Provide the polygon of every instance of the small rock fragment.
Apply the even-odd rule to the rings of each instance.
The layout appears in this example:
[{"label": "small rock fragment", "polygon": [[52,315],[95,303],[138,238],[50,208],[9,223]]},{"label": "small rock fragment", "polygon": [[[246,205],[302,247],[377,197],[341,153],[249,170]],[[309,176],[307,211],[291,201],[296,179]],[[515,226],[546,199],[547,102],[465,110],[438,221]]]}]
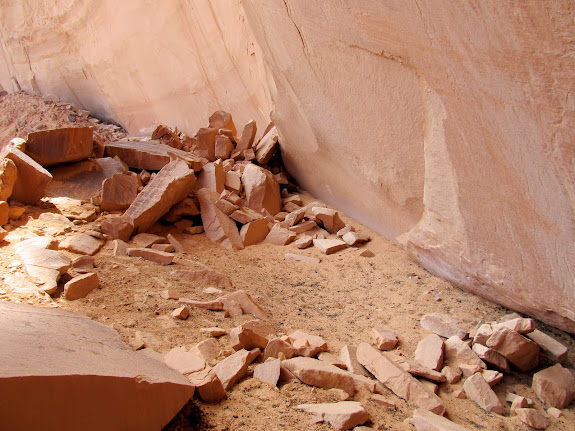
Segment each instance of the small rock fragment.
[{"label": "small rock fragment", "polygon": [[241,326],[234,328],[230,331],[230,341],[231,347],[235,350],[245,349],[248,350],[255,348],[265,349],[269,341],[268,337],[276,332],[273,327],[267,323],[260,320],[252,320],[241,325]]},{"label": "small rock fragment", "polygon": [[73,278],[64,285],[64,295],[67,300],[76,300],[84,297],[88,295],[91,291],[99,286],[99,279],[97,274],[92,273],[82,275]]},{"label": "small rock fragment", "polygon": [[367,377],[371,377],[371,374],[367,371],[363,365],[361,365],[357,359],[356,353],[357,351],[357,347],[348,345],[342,347],[340,354],[340,358],[342,362],[346,365],[346,369],[353,373]]},{"label": "small rock fragment", "polygon": [[254,372],[253,377],[274,387],[277,386],[278,381],[280,376],[281,365],[281,361],[279,359],[271,358],[270,360],[258,365],[254,368]]},{"label": "small rock fragment", "polygon": [[327,344],[323,338],[318,336],[311,335],[299,330],[292,333],[288,336],[293,345],[296,350],[296,355],[300,356],[311,357],[315,357],[321,352],[327,351]]},{"label": "small rock fragment", "polygon": [[396,335],[392,330],[376,328],[373,328],[372,331],[376,337],[376,344],[380,350],[390,350],[396,347],[396,346],[399,341]]},{"label": "small rock fragment", "polygon": [[554,361],[558,363],[563,363],[567,358],[568,352],[568,348],[555,339],[548,335],[536,329],[531,332],[527,334],[526,333],[527,337],[539,345],[542,350]]},{"label": "small rock fragment", "polygon": [[129,256],[140,257],[153,262],[163,265],[170,265],[175,257],[173,253],[168,253],[147,248],[128,248],[127,252]]},{"label": "small rock fragment", "polygon": [[61,242],[59,248],[71,251],[75,253],[91,256],[95,254],[100,250],[103,245],[103,241],[102,241],[84,233],[80,233],[69,236]]},{"label": "small rock fragment", "polygon": [[461,425],[455,423],[442,416],[435,414],[423,409],[415,409],[413,416],[413,421],[417,431],[470,431],[470,429]]},{"label": "small rock fragment", "polygon": [[360,254],[361,257],[366,257],[371,258],[369,257],[374,257],[375,255],[371,250],[367,249],[364,249]]},{"label": "small rock fragment", "polygon": [[485,364],[471,349],[468,344],[464,343],[456,334],[446,340],[444,343],[445,358],[448,364],[458,366],[462,371],[464,376],[469,376],[487,368]]},{"label": "small rock fragment", "polygon": [[503,414],[504,408],[497,396],[482,376],[478,373],[476,373],[466,379],[463,387],[468,397],[475,402],[482,408],[487,411],[500,414]]},{"label": "small rock fragment", "polygon": [[310,385],[328,389],[331,388],[338,388],[344,390],[352,397],[355,392],[355,384],[353,378],[348,374],[342,370],[336,367],[315,359],[307,357],[298,357],[282,361],[282,366],[284,366],[302,382]]},{"label": "small rock fragment", "polygon": [[344,235],[343,234],[342,240],[346,242],[348,246],[354,246],[358,244],[366,243],[370,240],[369,236],[364,234],[360,234],[356,232],[349,232]]},{"label": "small rock fragment", "polygon": [[347,365],[342,361],[338,358],[332,354],[328,352],[320,352],[317,357],[319,360],[325,362],[329,364],[345,370],[347,369]]},{"label": "small rock fragment", "polygon": [[177,319],[184,320],[188,318],[190,313],[188,307],[184,306],[183,306],[174,310],[171,314],[172,317]]},{"label": "small rock fragment", "polygon": [[313,242],[314,246],[318,248],[323,254],[329,255],[341,250],[347,248],[347,244],[345,242],[338,239],[314,239]]},{"label": "small rock fragment", "polygon": [[530,427],[538,430],[542,430],[548,428],[550,424],[549,420],[541,413],[538,410],[529,408],[519,408],[514,411],[522,422]]}]

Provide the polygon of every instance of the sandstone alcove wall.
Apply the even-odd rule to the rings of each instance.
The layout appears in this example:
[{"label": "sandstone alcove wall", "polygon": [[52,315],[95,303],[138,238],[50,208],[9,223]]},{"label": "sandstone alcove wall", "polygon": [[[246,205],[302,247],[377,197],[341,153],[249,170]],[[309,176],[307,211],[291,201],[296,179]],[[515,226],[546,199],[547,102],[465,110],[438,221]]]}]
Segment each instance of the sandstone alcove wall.
[{"label": "sandstone alcove wall", "polygon": [[574,11],[570,1],[464,2],[456,6],[440,0],[416,0],[312,2],[304,0],[170,1],[166,2],[67,0],[44,2],[0,0],[0,83],[5,90],[14,91],[13,75],[26,91],[57,95],[103,117],[116,120],[133,133],[149,130],[161,121],[192,134],[216,108],[231,111],[238,125],[253,117],[262,130],[270,111],[280,134],[285,164],[303,187],[408,248],[426,268],[474,292],[575,333],[575,246],[575,192],[574,109],[575,56]]}]

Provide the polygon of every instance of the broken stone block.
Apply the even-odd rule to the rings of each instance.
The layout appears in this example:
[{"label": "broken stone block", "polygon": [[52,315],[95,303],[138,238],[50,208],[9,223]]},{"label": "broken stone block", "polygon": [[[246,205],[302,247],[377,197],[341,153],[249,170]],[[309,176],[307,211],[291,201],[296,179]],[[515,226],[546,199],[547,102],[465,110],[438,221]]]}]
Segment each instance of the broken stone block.
[{"label": "broken stone block", "polygon": [[224,303],[221,301],[199,301],[193,300],[186,298],[179,298],[177,302],[196,308],[201,308],[214,311],[222,311],[224,308]]},{"label": "broken stone block", "polygon": [[40,284],[40,288],[50,294],[54,293],[57,288],[57,282],[62,274],[66,273],[71,265],[71,261],[68,257],[57,251],[30,245],[26,245],[16,249],[16,254],[20,257],[29,276]]},{"label": "broken stone block", "polygon": [[99,278],[97,274],[93,273],[81,275],[73,278],[64,285],[64,295],[67,300],[76,300],[82,298],[86,296],[93,290],[99,287]]},{"label": "broken stone block", "polygon": [[553,361],[559,363],[563,363],[567,359],[568,353],[568,348],[562,344],[558,341],[546,334],[536,329],[525,335],[530,339],[539,345],[545,354]]},{"label": "broken stone block", "polygon": [[464,383],[463,388],[469,399],[473,400],[476,403],[483,409],[489,412],[503,414],[505,410],[503,405],[491,388],[489,384],[485,380],[480,373],[476,373],[466,379]]},{"label": "broken stone block", "polygon": [[399,397],[413,402],[418,406],[438,414],[443,414],[445,409],[440,398],[433,394],[428,392],[417,380],[387,357],[384,353],[381,353],[367,343],[362,343],[358,346],[357,353],[357,360],[382,383]]},{"label": "broken stone block", "polygon": [[103,211],[125,211],[137,197],[139,184],[137,175],[133,173],[127,174],[118,174],[114,175],[110,178],[104,180],[102,184],[101,198],[101,202],[100,206]]},{"label": "broken stone block", "polygon": [[208,403],[216,403],[227,397],[227,394],[220,380],[212,368],[207,365],[204,369],[187,375],[188,378],[191,384],[195,386],[197,392],[202,401]]},{"label": "broken stone block", "polygon": [[380,350],[390,350],[394,348],[399,341],[395,333],[391,330],[386,330],[378,328],[373,328],[372,331],[376,337],[376,344]]},{"label": "broken stone block", "polygon": [[8,203],[4,201],[0,201],[0,226],[2,226],[8,223],[9,219],[9,207]]},{"label": "broken stone block", "polygon": [[200,286],[222,286],[228,288],[232,287],[232,283],[229,278],[220,272],[208,269],[204,269],[200,270],[175,270],[171,272],[171,275],[178,280],[184,280]]},{"label": "broken stone block", "polygon": [[228,357],[216,365],[213,369],[215,373],[221,381],[223,386],[226,391],[231,389],[239,380],[245,376],[248,366],[256,359],[260,352],[258,348],[251,351],[241,349]]},{"label": "broken stone block", "polygon": [[197,191],[198,199],[200,203],[202,221],[206,236],[214,242],[230,250],[242,250],[244,246],[235,223],[229,217],[216,207],[216,203],[219,198],[219,194],[211,190],[203,188]]},{"label": "broken stone block", "polygon": [[210,116],[209,121],[209,127],[216,129],[227,129],[231,131],[233,136],[237,136],[237,132],[232,117],[232,115],[224,111],[220,110],[215,112]]},{"label": "broken stone block", "polygon": [[165,243],[165,238],[154,234],[146,233],[140,233],[131,238],[131,243],[136,246],[143,248],[148,248],[155,244]]},{"label": "broken stone block", "polygon": [[321,422],[327,422],[337,430],[349,430],[361,425],[369,420],[369,416],[363,407],[359,402],[351,401],[340,401],[342,402],[330,403],[308,404],[300,404],[294,408],[313,414],[320,419]]},{"label": "broken stone block", "polygon": [[113,157],[117,156],[131,168],[158,171],[171,162],[174,156],[192,166],[193,170],[199,172],[207,160],[196,157],[185,151],[179,150],[162,144],[157,141],[126,141],[124,142],[113,142],[106,144],[104,154],[107,157]]},{"label": "broken stone block", "polygon": [[463,373],[464,376],[468,376],[487,368],[485,364],[471,349],[468,344],[464,343],[457,334],[445,340],[444,347],[445,359],[450,365],[459,367]]},{"label": "broken stone block", "polygon": [[305,221],[295,225],[289,227],[289,230],[296,233],[296,234],[300,234],[308,231],[316,227],[317,227],[317,225],[315,221],[314,221],[308,220],[310,221]]},{"label": "broken stone block", "polygon": [[506,358],[492,349],[485,346],[477,343],[473,345],[472,349],[478,356],[482,360],[487,363],[488,363],[497,369],[506,372],[510,372],[509,364]]},{"label": "broken stone block", "polygon": [[482,324],[478,329],[473,341],[474,344],[480,344],[486,346],[487,342],[487,341],[492,334],[493,333],[493,329],[491,325],[489,324]]},{"label": "broken stone block", "polygon": [[176,253],[185,253],[185,249],[181,243],[172,235],[168,234],[166,238],[173,247]]},{"label": "broken stone block", "polygon": [[313,245],[319,249],[323,254],[329,255],[341,250],[347,248],[347,244],[345,242],[338,239],[313,239]]},{"label": "broken stone block", "polygon": [[532,388],[540,400],[547,405],[560,409],[564,408],[570,405],[575,398],[575,378],[572,372],[568,369],[563,367],[559,364],[553,366],[540,371],[534,374],[532,384]]},{"label": "broken stone block", "polygon": [[209,362],[215,360],[220,354],[220,347],[218,341],[213,338],[211,338],[198,343],[189,351],[204,359]]},{"label": "broken stone block", "polygon": [[433,370],[438,371],[443,367],[444,351],[444,344],[442,339],[436,334],[429,335],[419,342],[415,351],[415,361]]},{"label": "broken stone block", "polygon": [[185,217],[190,216],[195,216],[201,214],[197,203],[197,199],[188,197],[183,200],[172,207],[170,209],[161,219],[169,223],[173,223],[174,224],[180,221]]},{"label": "broken stone block", "polygon": [[426,315],[421,319],[420,323],[422,327],[444,338],[449,338],[455,335],[459,337],[462,340],[466,339],[469,334],[457,326],[457,321],[450,316],[439,313],[432,313]]},{"label": "broken stone block", "polygon": [[278,183],[271,172],[258,166],[249,163],[244,169],[241,179],[244,189],[246,195],[245,206],[250,208],[259,213],[264,208],[273,216],[281,211],[281,197]]},{"label": "broken stone block", "polygon": [[492,325],[492,328],[495,330],[501,327],[505,327],[519,333],[523,335],[532,332],[535,328],[535,320],[528,318],[523,318],[519,317],[514,319],[507,320],[503,322]]},{"label": "broken stone block", "polygon": [[[144,430],[162,429],[188,401],[194,392],[193,386],[179,373],[161,362],[133,351],[123,343],[117,332],[82,315],[62,310],[1,302],[0,307],[0,343],[3,347],[0,351],[0,395],[3,401],[0,410],[1,421],[11,429],[35,430],[44,429],[78,429],[110,430],[118,428],[118,417],[125,429]],[[54,414],[62,409],[63,399],[66,405],[66,414]],[[128,404],[138,406],[137,409],[126,408]]]},{"label": "broken stone block", "polygon": [[12,194],[15,183],[16,183],[18,174],[16,164],[11,160],[7,158],[0,158],[0,201],[7,201]]},{"label": "broken stone block", "polygon": [[20,207],[16,206],[10,206],[8,210],[8,214],[9,220],[19,220],[25,212],[25,208]]},{"label": "broken stone block", "polygon": [[550,422],[542,413],[535,409],[529,408],[519,408],[515,410],[515,412],[518,418],[525,424],[532,428],[539,430],[544,430],[550,426]]},{"label": "broken stone block", "polygon": [[213,191],[219,194],[224,191],[226,174],[223,168],[222,160],[217,160],[217,161],[204,165],[198,176],[198,178],[194,188],[197,189],[205,188]]},{"label": "broken stone block", "polygon": [[296,350],[296,355],[300,356],[311,357],[315,357],[321,352],[327,351],[327,344],[323,338],[318,336],[311,335],[299,330],[290,333],[288,337],[292,344]]},{"label": "broken stone block", "polygon": [[276,127],[274,126],[269,132],[265,134],[255,148],[255,157],[259,164],[263,165],[269,162],[269,161],[276,151],[279,149],[278,136]]},{"label": "broken stone block", "polygon": [[455,423],[442,416],[430,412],[424,409],[415,409],[413,416],[413,421],[417,431],[470,431],[470,429],[461,425]]},{"label": "broken stone block", "polygon": [[113,241],[113,255],[116,256],[127,256],[127,254],[128,244],[120,239],[117,239]]},{"label": "broken stone block", "polygon": [[47,167],[63,163],[79,161],[88,158],[92,155],[93,145],[93,128],[89,127],[80,127],[76,128],[60,128],[52,130],[45,130],[29,133],[27,137],[26,148],[25,152],[38,163],[44,167]]},{"label": "broken stone block", "polygon": [[444,374],[436,371],[414,362],[412,362],[406,358],[392,353],[386,354],[386,358],[394,362],[398,366],[413,376],[422,377],[429,380],[436,382],[445,382],[446,378]]},{"label": "broken stone block", "polygon": [[513,365],[522,371],[527,371],[537,366],[539,362],[539,355],[540,349],[538,345],[532,341],[514,331],[504,327],[501,327],[495,330],[487,342],[487,346],[493,349],[502,355]]},{"label": "broken stone block", "polygon": [[443,373],[446,377],[446,382],[450,384],[454,384],[458,382],[461,378],[462,376],[462,372],[460,368],[456,366],[445,366],[442,370],[442,375]]},{"label": "broken stone block", "polygon": [[354,246],[358,244],[366,243],[370,240],[369,236],[364,234],[360,234],[356,232],[349,232],[344,235],[343,234],[342,240],[348,244],[350,246]]},{"label": "broken stone block", "polygon": [[133,221],[129,217],[121,216],[113,216],[107,218],[102,221],[100,227],[102,232],[107,235],[114,239],[118,239],[126,243],[130,238],[133,232],[134,228]]},{"label": "broken stone block", "polygon": [[196,180],[194,175],[194,171],[188,168],[187,163],[181,160],[174,160],[162,168],[158,174],[153,178],[125,212],[124,216],[131,218],[133,222],[135,233],[145,232],[158,220],[174,205],[184,199],[191,190]]},{"label": "broken stone block", "polygon": [[247,207],[243,207],[231,214],[230,217],[234,220],[244,225],[253,221],[257,220],[264,219],[263,215]]},{"label": "broken stone block", "polygon": [[265,349],[263,359],[265,361],[269,358],[279,358],[280,354],[283,354],[284,359],[290,359],[296,355],[296,351],[292,345],[285,341],[280,338],[276,338],[269,340]]},{"label": "broken stone block", "polygon": [[175,347],[166,354],[163,361],[170,367],[185,375],[202,370],[206,367],[206,363],[204,359],[201,358],[191,351],[188,352],[184,347]]},{"label": "broken stone block", "polygon": [[174,247],[170,244],[154,244],[150,247],[154,250],[170,253],[172,253],[175,251]]},{"label": "broken stone block", "polygon": [[269,232],[264,241],[266,243],[277,245],[287,245],[294,241],[297,236],[294,232],[292,232],[285,228],[282,228],[279,224],[275,224]]},{"label": "broken stone block", "polygon": [[367,377],[371,377],[371,375],[359,362],[356,355],[357,349],[355,346],[346,345],[341,348],[340,354],[340,358],[342,362],[346,365],[347,370],[356,374],[361,375]]},{"label": "broken stone block", "polygon": [[258,365],[254,368],[254,372],[253,377],[274,387],[276,386],[279,380],[281,367],[281,362],[279,359],[271,358],[270,360]]},{"label": "broken stone block", "polygon": [[45,195],[45,192],[53,177],[50,173],[26,154],[15,148],[11,147],[5,147],[0,154],[0,156],[10,160],[16,165],[18,175],[14,184],[10,198],[23,204],[34,205],[39,199]]},{"label": "broken stone block", "polygon": [[238,194],[242,191],[241,175],[239,172],[233,171],[225,173],[225,180],[224,184],[225,188]]},{"label": "broken stone block", "polygon": [[256,121],[252,120],[245,125],[241,136],[236,147],[236,151],[244,152],[244,151],[252,148],[255,137],[257,130]]},{"label": "broken stone block", "polygon": [[249,294],[242,290],[240,290],[230,293],[218,298],[218,300],[223,301],[225,307],[226,301],[233,301],[240,305],[242,312],[246,314],[251,314],[255,317],[263,320],[267,320],[267,316],[263,309],[253,300]]},{"label": "broken stone block", "polygon": [[147,260],[163,265],[170,265],[175,257],[173,253],[168,253],[160,251],[147,248],[128,248],[127,251],[128,255],[134,257],[140,257]]},{"label": "broken stone block", "polygon": [[313,215],[315,215],[316,219],[321,221],[325,229],[332,234],[336,234],[337,232],[345,227],[345,223],[340,219],[338,211],[332,209],[319,207],[315,207],[311,210]]},{"label": "broken stone block", "polygon": [[488,384],[492,387],[498,383],[503,379],[504,375],[501,373],[497,371],[493,370],[482,370],[481,375]]},{"label": "broken stone block", "polygon": [[94,258],[91,256],[84,255],[80,256],[72,261],[72,267],[76,272],[81,273],[87,273],[92,271],[95,265]]},{"label": "broken stone block", "polygon": [[295,241],[295,244],[298,249],[305,249],[312,245],[313,241],[313,240],[312,236],[305,235]]},{"label": "broken stone block", "polygon": [[190,152],[196,156],[202,158],[208,159],[209,161],[213,161],[216,159],[215,154],[215,138],[218,133],[218,128],[200,128],[194,137],[190,139]]},{"label": "broken stone block", "polygon": [[558,419],[563,416],[563,412],[560,410],[554,407],[549,407],[547,410],[547,412],[550,416],[555,418]]},{"label": "broken stone block", "polygon": [[275,334],[275,331],[273,327],[267,323],[259,320],[252,320],[241,325],[241,326],[234,328],[230,331],[230,343],[232,348],[236,351],[242,349],[250,350],[256,348],[265,349],[268,343],[270,335]]},{"label": "broken stone block", "polygon": [[177,319],[184,320],[188,318],[190,313],[188,307],[182,306],[183,307],[176,308],[171,314],[172,317]]},{"label": "broken stone block", "polygon": [[216,159],[220,159],[225,160],[229,158],[231,153],[234,148],[232,143],[228,136],[218,135],[215,138],[215,146],[214,155]]},{"label": "broken stone block", "polygon": [[79,233],[66,237],[60,244],[59,248],[67,250],[75,253],[92,256],[98,252],[102,247],[104,243],[102,241],[84,233]]},{"label": "broken stone block", "polygon": [[251,245],[257,244],[265,240],[265,239],[269,233],[269,229],[266,220],[262,218],[263,219],[255,220],[246,224],[241,228],[240,232],[240,236],[242,240],[244,247]]},{"label": "broken stone block", "polygon": [[282,366],[284,366],[301,381],[306,384],[327,389],[334,388],[338,388],[344,390],[352,397],[355,392],[355,384],[353,379],[349,374],[338,368],[313,358],[305,357],[297,357],[282,361]]},{"label": "broken stone block", "polygon": [[183,229],[183,233],[190,235],[195,235],[200,234],[205,232],[203,226],[194,226],[192,227],[187,227]]},{"label": "broken stone block", "polygon": [[334,355],[328,352],[320,352],[317,357],[319,360],[327,363],[341,369],[345,370],[347,369],[347,365],[342,361]]},{"label": "broken stone block", "polygon": [[222,211],[225,214],[229,216],[234,212],[239,209],[239,207],[235,205],[224,199],[218,199],[218,201],[216,201],[216,207]]},{"label": "broken stone block", "polygon": [[526,398],[521,396],[516,396],[513,401],[511,405],[510,410],[511,414],[514,414],[516,409],[521,408],[528,408],[529,404]]},{"label": "broken stone block", "polygon": [[290,253],[286,253],[285,256],[286,259],[296,261],[308,263],[318,264],[321,262],[319,258]]},{"label": "broken stone block", "polygon": [[208,334],[211,337],[215,337],[215,338],[223,336],[228,334],[229,332],[228,330],[221,328],[215,327],[211,327],[209,328],[200,328],[200,332]]}]

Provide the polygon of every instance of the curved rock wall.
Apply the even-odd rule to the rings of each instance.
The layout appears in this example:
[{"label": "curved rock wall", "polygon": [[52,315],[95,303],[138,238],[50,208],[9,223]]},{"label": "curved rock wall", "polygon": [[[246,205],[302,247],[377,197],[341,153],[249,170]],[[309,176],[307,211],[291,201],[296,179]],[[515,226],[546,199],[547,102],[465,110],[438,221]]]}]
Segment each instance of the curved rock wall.
[{"label": "curved rock wall", "polygon": [[0,85],[8,91],[15,91],[14,76],[23,90],[47,96],[53,94],[88,110],[97,116],[118,122],[133,134],[148,133],[159,123],[175,126],[190,134],[207,125],[209,116],[219,109],[231,112],[239,129],[250,119],[256,120],[262,131],[269,121],[270,104],[260,52],[245,18],[240,0],[174,0],[160,1],[124,0],[0,0]]},{"label": "curved rock wall", "polygon": [[427,268],[474,292],[575,333],[575,211],[575,98],[573,90],[575,79],[575,15],[571,1],[463,2],[456,7],[442,0],[341,0],[330,2],[299,0],[171,0],[166,2],[94,0],[19,1],[0,0],[0,84],[12,91],[14,75],[25,90],[60,96],[100,115],[118,121],[133,133],[144,132],[162,121],[193,134],[217,108],[231,112],[239,126],[253,117],[262,130],[273,102],[273,118],[280,134],[284,159],[293,175],[305,188],[408,248]]},{"label": "curved rock wall", "polygon": [[400,0],[381,2],[362,0],[330,2],[245,0],[246,13],[264,53],[275,110],[272,117],[279,130],[286,162],[301,183],[309,190],[405,245],[428,269],[481,296],[528,313],[575,333],[575,151],[573,145],[575,134],[575,32],[573,3],[568,1],[476,2],[451,3],[439,0]]}]

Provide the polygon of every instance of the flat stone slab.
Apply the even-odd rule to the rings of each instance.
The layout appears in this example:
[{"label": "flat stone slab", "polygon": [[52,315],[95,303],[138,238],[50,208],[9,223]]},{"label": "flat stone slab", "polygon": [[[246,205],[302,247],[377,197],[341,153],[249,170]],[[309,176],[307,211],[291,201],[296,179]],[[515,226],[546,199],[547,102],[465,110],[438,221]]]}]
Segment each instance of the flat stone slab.
[{"label": "flat stone slab", "polygon": [[296,409],[317,415],[321,420],[330,423],[336,430],[349,430],[366,422],[369,418],[367,412],[359,402],[351,401],[341,401],[343,402],[332,403],[302,404],[295,407]]},{"label": "flat stone slab", "polygon": [[39,308],[27,305],[0,302],[0,364],[0,399],[0,422],[3,429],[18,430],[48,429],[117,430],[123,429],[154,430],[162,429],[177,413],[194,393],[194,388],[184,376],[157,360],[136,352],[124,344],[117,332],[82,315],[58,309]]},{"label": "flat stone slab", "polygon": [[39,164],[45,167],[56,165],[63,163],[74,162],[89,158],[93,150],[93,127],[76,127],[74,128],[60,128],[29,133],[27,138],[26,147],[26,153]]}]

